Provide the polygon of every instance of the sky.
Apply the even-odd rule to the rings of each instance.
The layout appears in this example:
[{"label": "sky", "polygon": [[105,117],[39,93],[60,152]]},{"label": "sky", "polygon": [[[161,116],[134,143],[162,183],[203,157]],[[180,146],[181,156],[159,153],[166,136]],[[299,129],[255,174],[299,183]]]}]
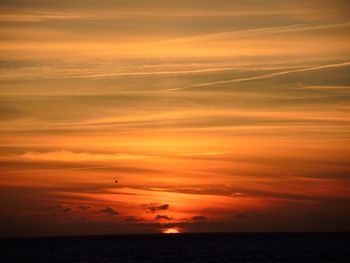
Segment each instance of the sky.
[{"label": "sky", "polygon": [[189,232],[350,231],[350,32],[349,1],[333,0],[278,1],[274,0],[180,0],[176,1],[158,0],[103,0],[97,1],[1,0],[0,8],[0,236],[80,235]]}]

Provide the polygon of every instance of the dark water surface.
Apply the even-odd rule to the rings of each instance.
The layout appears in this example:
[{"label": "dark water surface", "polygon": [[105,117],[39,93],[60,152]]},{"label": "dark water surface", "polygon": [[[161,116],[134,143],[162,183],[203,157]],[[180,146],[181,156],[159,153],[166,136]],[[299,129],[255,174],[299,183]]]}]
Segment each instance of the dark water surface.
[{"label": "dark water surface", "polygon": [[350,262],[350,233],[238,233],[233,234],[184,234],[166,235],[162,234],[146,235],[94,236],[84,237],[63,237],[0,239],[0,262]]}]

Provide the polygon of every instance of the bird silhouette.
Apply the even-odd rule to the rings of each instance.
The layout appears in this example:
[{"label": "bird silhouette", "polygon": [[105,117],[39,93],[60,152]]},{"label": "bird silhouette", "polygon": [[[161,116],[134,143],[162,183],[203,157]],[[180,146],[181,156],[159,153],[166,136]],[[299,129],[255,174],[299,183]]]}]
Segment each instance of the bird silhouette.
[{"label": "bird silhouette", "polygon": [[115,180],[115,183],[118,183],[118,180]]}]

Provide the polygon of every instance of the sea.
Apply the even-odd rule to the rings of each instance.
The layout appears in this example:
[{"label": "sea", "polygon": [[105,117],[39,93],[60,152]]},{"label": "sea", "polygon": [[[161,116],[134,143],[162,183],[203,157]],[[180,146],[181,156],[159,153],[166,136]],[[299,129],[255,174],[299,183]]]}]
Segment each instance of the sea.
[{"label": "sea", "polygon": [[25,238],[6,238],[0,239],[0,262],[97,262],[101,263],[118,262],[237,262],[241,263],[256,262],[305,262],[309,263],[336,262],[350,262],[350,233],[226,233],[188,234],[154,234],[132,235],[95,236],[55,237]]}]

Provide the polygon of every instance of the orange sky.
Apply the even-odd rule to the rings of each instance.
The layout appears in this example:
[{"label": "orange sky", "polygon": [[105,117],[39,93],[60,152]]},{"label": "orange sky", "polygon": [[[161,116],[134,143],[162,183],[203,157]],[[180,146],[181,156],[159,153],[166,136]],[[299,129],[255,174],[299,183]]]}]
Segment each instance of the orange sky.
[{"label": "orange sky", "polygon": [[0,164],[0,236],[11,236],[180,232],[253,231],[322,231],[349,230],[350,210],[350,92],[349,3],[340,0],[270,1],[186,0],[174,1],[71,1],[15,0],[1,2],[0,21]]}]

